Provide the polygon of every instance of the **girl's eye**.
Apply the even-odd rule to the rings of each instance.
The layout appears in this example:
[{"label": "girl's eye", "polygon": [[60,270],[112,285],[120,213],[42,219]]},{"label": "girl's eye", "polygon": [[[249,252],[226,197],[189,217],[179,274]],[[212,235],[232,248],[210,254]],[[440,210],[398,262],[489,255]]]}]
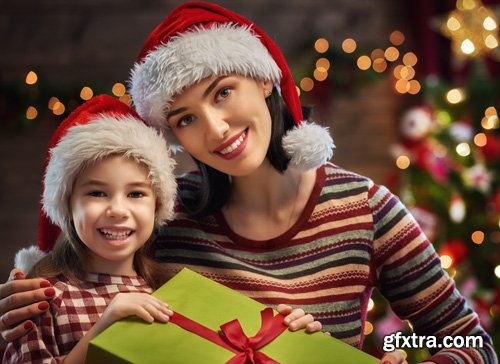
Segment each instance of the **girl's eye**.
[{"label": "girl's eye", "polygon": [[133,191],[128,194],[129,197],[134,198],[140,198],[145,196],[146,195],[142,192],[138,191]]},{"label": "girl's eye", "polygon": [[93,197],[104,197],[107,195],[102,191],[91,191],[86,195]]},{"label": "girl's eye", "polygon": [[219,101],[220,101],[226,98],[230,95],[232,91],[230,87],[223,87],[217,92],[216,96],[216,100]]}]

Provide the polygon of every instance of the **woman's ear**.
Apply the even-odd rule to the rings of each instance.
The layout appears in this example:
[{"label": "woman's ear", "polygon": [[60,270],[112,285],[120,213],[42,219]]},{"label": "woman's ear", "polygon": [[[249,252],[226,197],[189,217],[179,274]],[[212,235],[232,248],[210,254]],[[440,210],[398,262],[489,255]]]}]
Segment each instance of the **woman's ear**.
[{"label": "woman's ear", "polygon": [[265,98],[269,97],[271,95],[273,88],[273,83],[270,81],[262,81],[262,83],[264,95]]}]

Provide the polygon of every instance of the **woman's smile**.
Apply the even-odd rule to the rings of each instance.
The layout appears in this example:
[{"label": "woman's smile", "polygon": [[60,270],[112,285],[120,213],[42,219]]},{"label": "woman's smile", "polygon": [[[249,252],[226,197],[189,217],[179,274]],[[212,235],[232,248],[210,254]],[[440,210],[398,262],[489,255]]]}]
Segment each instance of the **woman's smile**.
[{"label": "woman's smile", "polygon": [[227,141],[223,143],[213,151],[220,156],[225,159],[231,159],[235,158],[243,152],[246,146],[248,138],[248,128],[231,138]]}]

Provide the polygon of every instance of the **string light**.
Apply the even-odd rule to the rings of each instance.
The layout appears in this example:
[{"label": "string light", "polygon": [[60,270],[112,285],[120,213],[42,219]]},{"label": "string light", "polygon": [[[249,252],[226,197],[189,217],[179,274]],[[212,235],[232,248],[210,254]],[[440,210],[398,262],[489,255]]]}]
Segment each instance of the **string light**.
[{"label": "string light", "polygon": [[311,91],[314,87],[314,82],[311,78],[307,77],[304,77],[300,82],[300,87],[303,91],[307,92]]},{"label": "string light", "polygon": [[496,277],[499,278],[500,278],[500,265],[496,266],[494,270],[495,274]]},{"label": "string light", "polygon": [[[119,101],[120,101],[130,106],[132,105],[132,99],[130,95],[126,94],[123,94],[125,95],[119,97]],[[300,90],[299,91],[300,93]]]},{"label": "string light", "polygon": [[387,67],[387,63],[384,58],[378,58],[373,61],[373,68],[375,72],[380,73],[384,72],[385,71]]},{"label": "string light", "polygon": [[366,70],[370,68],[371,66],[371,60],[369,56],[363,55],[364,56],[360,56],[357,60],[357,64],[358,68],[362,70]]},{"label": "string light", "polygon": [[396,166],[401,169],[403,170],[408,168],[410,165],[410,161],[409,157],[405,155],[400,155],[396,160]]},{"label": "string light", "polygon": [[386,49],[384,53],[384,57],[385,57],[387,61],[393,62],[397,60],[399,57],[399,50],[395,47],[391,46]]},{"label": "string light", "polygon": [[408,81],[409,80],[402,79],[398,79],[395,84],[395,88],[397,92],[403,94],[409,91],[410,85]]},{"label": "string light", "polygon": [[328,76],[328,72],[327,72],[322,68],[316,68],[313,73],[314,78],[318,81],[322,81],[326,80]]},{"label": "string light", "polygon": [[56,101],[53,106],[52,110],[55,115],[62,115],[65,111],[65,107],[60,101]]},{"label": "string light", "polygon": [[314,46],[315,50],[319,53],[325,53],[329,48],[329,43],[326,39],[322,38],[318,38],[320,39],[317,39]]},{"label": "string light", "polygon": [[415,95],[419,93],[421,89],[421,87],[420,83],[416,80],[410,80],[409,82],[409,86],[408,93]]},{"label": "string light", "polygon": [[451,200],[449,208],[449,215],[451,220],[455,223],[460,223],[464,220],[466,213],[466,207],[464,202],[463,199],[455,195]]},{"label": "string light", "polygon": [[483,133],[479,133],[475,135],[473,140],[475,145],[479,147],[484,147],[487,143],[487,139],[485,134]]},{"label": "string light", "polygon": [[463,157],[470,155],[471,150],[469,144],[464,142],[462,143],[461,143],[456,146],[456,150],[457,154]]},{"label": "string light", "polygon": [[392,44],[396,46],[398,46],[405,42],[405,37],[403,33],[397,30],[394,30],[390,35],[389,39]]},{"label": "string light", "polygon": [[48,109],[52,110],[54,109],[54,105],[58,102],[59,102],[59,99],[56,97],[54,96],[50,98],[48,102]]},{"label": "string light", "polygon": [[374,303],[373,299],[371,297],[368,302],[367,311],[371,311],[374,307],[375,306]]},{"label": "string light", "polygon": [[80,98],[83,100],[90,100],[93,96],[93,90],[89,87],[86,86],[82,88],[80,92]]},{"label": "string light", "polygon": [[471,236],[471,239],[475,244],[479,245],[483,243],[485,235],[484,232],[480,231],[474,231]]},{"label": "string light", "polygon": [[416,55],[412,52],[407,52],[403,57],[403,64],[407,65],[405,66],[410,66],[412,67],[416,65],[418,61],[418,59]]},{"label": "string light", "polygon": [[357,46],[356,42],[355,40],[351,38],[346,38],[342,43],[342,48],[344,52],[349,54],[354,52],[356,50]]},{"label": "string light", "polygon": [[112,88],[112,92],[115,96],[120,97],[125,95],[126,91],[126,87],[121,83],[115,83]]},{"label": "string light", "polygon": [[445,269],[447,269],[451,267],[453,263],[453,261],[451,257],[447,255],[441,255],[440,258],[442,267]]},{"label": "string light", "polygon": [[370,322],[369,321],[365,321],[364,332],[365,337],[373,332],[373,324]]},{"label": "string light", "polygon": [[37,74],[33,71],[29,71],[26,76],[26,84],[30,85],[34,85],[37,82],[38,78]]},{"label": "string light", "polygon": [[385,56],[385,52],[381,49],[374,49],[371,53],[370,57],[373,61],[380,58],[384,58]]},{"label": "string light", "polygon": [[451,104],[457,104],[463,101],[464,101],[465,97],[463,90],[459,88],[456,88],[449,90],[446,95],[446,97],[447,101]]},{"label": "string light", "polygon": [[31,120],[35,119],[38,115],[38,111],[35,107],[31,106],[29,106],[26,111],[26,119]]},{"label": "string light", "polygon": [[326,58],[319,58],[316,62],[316,68],[317,68],[324,71],[325,72],[329,70],[330,66],[330,61]]}]

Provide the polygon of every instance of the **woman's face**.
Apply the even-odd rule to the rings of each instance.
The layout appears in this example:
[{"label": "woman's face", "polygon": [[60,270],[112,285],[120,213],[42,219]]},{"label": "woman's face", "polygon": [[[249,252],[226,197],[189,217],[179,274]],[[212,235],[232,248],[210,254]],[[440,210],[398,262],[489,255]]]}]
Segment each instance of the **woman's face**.
[{"label": "woman's face", "polygon": [[174,99],[167,117],[167,123],[185,150],[196,159],[220,171],[232,176],[244,176],[251,173],[261,166],[266,156],[270,141],[271,131],[271,117],[264,98],[272,88],[271,82],[258,81],[241,76],[231,75],[227,76],[214,76],[189,87]]}]

